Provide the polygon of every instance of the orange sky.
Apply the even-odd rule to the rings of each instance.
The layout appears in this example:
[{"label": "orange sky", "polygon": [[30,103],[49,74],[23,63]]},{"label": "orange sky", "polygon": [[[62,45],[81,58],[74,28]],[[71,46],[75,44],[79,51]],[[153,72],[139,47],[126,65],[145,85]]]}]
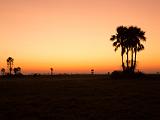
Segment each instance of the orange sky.
[{"label": "orange sky", "polygon": [[121,57],[119,52],[115,53],[111,41],[109,41],[111,35],[116,33],[115,32],[116,27],[120,25],[135,25],[142,28],[142,30],[146,31],[147,42],[144,44],[146,49],[138,54],[138,69],[139,69],[145,72],[156,72],[160,71],[160,56],[159,47],[160,23],[160,0],[0,0],[0,63],[0,67],[7,67],[6,63],[6,59],[10,56],[14,58],[14,63],[15,67],[20,66],[22,69],[23,73],[34,73],[32,72],[48,73],[50,67],[53,67],[56,73],[85,73],[90,72],[90,69],[94,68],[97,73],[105,73],[116,69],[120,69],[121,63]]}]

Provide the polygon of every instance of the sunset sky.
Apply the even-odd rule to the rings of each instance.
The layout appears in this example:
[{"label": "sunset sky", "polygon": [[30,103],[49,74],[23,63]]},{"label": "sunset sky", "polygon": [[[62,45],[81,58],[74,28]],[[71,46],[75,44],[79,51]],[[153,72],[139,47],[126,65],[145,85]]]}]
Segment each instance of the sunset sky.
[{"label": "sunset sky", "polygon": [[91,69],[95,69],[95,73],[106,73],[109,71],[117,70],[121,69],[121,61],[120,50],[115,53],[111,41],[109,40],[112,34],[115,34],[116,27],[122,25],[131,25],[141,27],[146,32],[147,42],[144,43],[145,47],[145,50],[139,53],[137,59],[138,61],[137,66],[139,70],[146,72],[156,72],[160,71],[160,30],[160,0],[0,0],[0,69],[3,67],[7,69],[6,59],[10,56],[14,58],[14,66],[16,67],[20,66],[23,73],[49,73],[50,67],[53,67],[55,73],[89,73]]}]

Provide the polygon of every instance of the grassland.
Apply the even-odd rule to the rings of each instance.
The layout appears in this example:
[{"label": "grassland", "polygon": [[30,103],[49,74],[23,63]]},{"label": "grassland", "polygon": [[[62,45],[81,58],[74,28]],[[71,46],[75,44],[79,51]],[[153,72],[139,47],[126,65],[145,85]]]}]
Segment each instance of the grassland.
[{"label": "grassland", "polygon": [[159,77],[155,77],[151,76],[145,79],[125,80],[112,80],[107,77],[108,76],[102,75],[87,76],[83,75],[79,75],[75,76],[24,76],[16,78],[1,78],[0,83],[0,120],[14,120],[12,119],[21,120],[160,120],[160,81]]}]

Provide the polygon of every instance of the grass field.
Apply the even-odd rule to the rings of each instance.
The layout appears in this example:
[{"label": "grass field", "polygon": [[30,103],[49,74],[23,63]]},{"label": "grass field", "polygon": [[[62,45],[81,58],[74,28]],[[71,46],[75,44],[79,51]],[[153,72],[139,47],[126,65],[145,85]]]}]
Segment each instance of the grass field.
[{"label": "grass field", "polygon": [[142,79],[134,80],[112,80],[103,75],[96,75],[94,76],[57,76],[53,77],[49,76],[26,76],[19,78],[1,78],[0,83],[0,120],[14,120],[12,119],[21,120],[160,120],[160,79],[152,77],[146,80]]}]

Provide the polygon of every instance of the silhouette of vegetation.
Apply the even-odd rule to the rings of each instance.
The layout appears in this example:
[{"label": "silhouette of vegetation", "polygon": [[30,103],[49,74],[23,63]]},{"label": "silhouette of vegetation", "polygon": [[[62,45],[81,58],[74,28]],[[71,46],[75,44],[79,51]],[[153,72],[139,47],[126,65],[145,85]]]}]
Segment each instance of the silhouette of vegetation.
[{"label": "silhouette of vegetation", "polygon": [[122,78],[123,80],[126,79],[126,80],[137,79],[144,78],[145,76],[145,74],[141,72],[137,72],[133,74],[133,73],[128,74],[124,74],[124,72],[120,71],[114,71],[112,72],[110,78],[111,76],[111,79],[121,80]]},{"label": "silhouette of vegetation", "polygon": [[9,75],[13,74],[12,73],[13,67],[13,63],[14,59],[12,57],[8,57],[7,61],[7,65],[9,70]]},{"label": "silhouette of vegetation", "polygon": [[1,71],[1,73],[4,77],[5,73],[5,68],[2,68]]},{"label": "silhouette of vegetation", "polygon": [[19,67],[15,68],[13,70],[15,74],[16,75],[20,75],[21,73],[21,68]]},{"label": "silhouette of vegetation", "polygon": [[94,75],[94,69],[91,69],[91,75]]},{"label": "silhouette of vegetation", "polygon": [[124,61],[125,46],[124,44],[125,40],[125,36],[124,35],[126,34],[127,28],[123,26],[121,26],[117,28],[117,32],[116,35],[111,35],[113,36],[109,39],[112,41],[113,41],[113,46],[116,48],[113,50],[117,51],[120,46],[121,49],[121,54],[122,60],[122,64],[123,72],[125,70]]},{"label": "silhouette of vegetation", "polygon": [[53,74],[53,68],[50,68],[51,72],[51,77]]},{"label": "silhouette of vegetation", "polygon": [[[140,42],[142,41],[146,41],[145,32],[141,30],[141,28],[136,27],[132,26],[128,27],[124,26],[119,26],[116,31],[118,32],[116,34],[111,36],[110,40],[113,41],[113,46],[115,47],[115,51],[117,51],[119,47],[120,48],[121,48],[122,67],[123,71],[129,73],[134,73],[136,68],[137,56],[137,52],[141,52],[139,51],[144,50],[144,45]],[[126,62],[124,62],[124,56],[126,52]]]}]

